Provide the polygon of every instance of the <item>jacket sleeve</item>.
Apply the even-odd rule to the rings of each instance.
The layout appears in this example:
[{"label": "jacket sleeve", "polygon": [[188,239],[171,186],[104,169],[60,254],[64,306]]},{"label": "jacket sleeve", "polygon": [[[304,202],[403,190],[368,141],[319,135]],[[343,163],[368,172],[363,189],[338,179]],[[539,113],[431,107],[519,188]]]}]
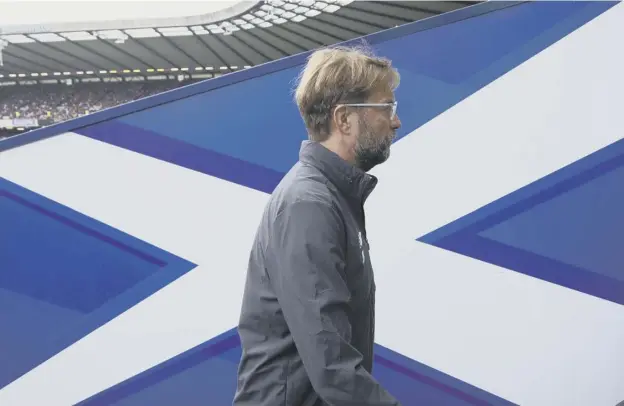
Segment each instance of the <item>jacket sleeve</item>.
[{"label": "jacket sleeve", "polygon": [[328,203],[316,201],[299,201],[287,206],[278,216],[274,224],[274,232],[269,243],[272,259],[269,274],[284,316],[313,387],[327,405],[396,406],[400,404],[362,366],[363,355],[350,344],[352,332],[348,317],[350,296],[350,291],[345,279],[345,250],[346,238],[343,223],[335,208]]}]

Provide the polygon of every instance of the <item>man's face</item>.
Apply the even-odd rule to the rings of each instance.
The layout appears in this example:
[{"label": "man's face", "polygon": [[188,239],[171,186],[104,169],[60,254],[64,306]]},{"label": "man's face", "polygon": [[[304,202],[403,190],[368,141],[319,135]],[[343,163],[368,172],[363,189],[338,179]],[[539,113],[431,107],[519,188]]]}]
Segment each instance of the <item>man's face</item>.
[{"label": "man's face", "polygon": [[[363,109],[358,112],[358,132],[356,136],[354,149],[356,165],[364,171],[368,171],[375,166],[384,162],[389,158],[391,145],[396,135],[396,131],[401,125],[398,115],[392,116],[392,106],[385,107],[372,107]],[[378,91],[366,103],[393,103],[395,100],[392,91]]]}]

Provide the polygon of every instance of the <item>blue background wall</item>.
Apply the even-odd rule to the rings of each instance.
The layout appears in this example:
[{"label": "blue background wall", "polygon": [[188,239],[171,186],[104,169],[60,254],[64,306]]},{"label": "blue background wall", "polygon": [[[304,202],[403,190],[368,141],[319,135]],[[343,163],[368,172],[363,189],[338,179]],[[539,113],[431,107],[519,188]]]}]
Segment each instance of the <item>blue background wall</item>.
[{"label": "blue background wall", "polygon": [[[194,263],[127,234],[6,179],[0,180],[0,308],[11,309],[0,313],[1,338],[0,389],[196,267]],[[198,84],[0,142],[0,152],[68,131],[269,194],[295,160],[305,132],[292,98],[293,81],[305,59],[305,54]],[[617,242],[621,240],[623,195],[616,186],[622,183],[624,154],[620,141],[483,208],[426,235],[413,239],[623,305],[624,301],[624,277],[618,264],[623,260]],[[470,96],[614,6],[614,2],[539,2],[515,4],[485,4],[367,37],[378,53],[391,58],[403,77],[397,96],[403,126],[398,135],[400,140]],[[87,399],[81,404],[143,405],[148,404],[229,404],[235,388],[235,375],[240,349],[235,330],[230,330]],[[514,403],[377,344],[375,376],[406,405],[501,405]]]}]

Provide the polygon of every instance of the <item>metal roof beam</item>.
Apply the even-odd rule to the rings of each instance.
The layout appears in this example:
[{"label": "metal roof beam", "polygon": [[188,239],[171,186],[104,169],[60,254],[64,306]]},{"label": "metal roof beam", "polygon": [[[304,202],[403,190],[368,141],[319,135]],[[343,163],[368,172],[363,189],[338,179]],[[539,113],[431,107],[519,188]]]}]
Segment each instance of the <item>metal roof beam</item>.
[{"label": "metal roof beam", "polygon": [[[112,60],[112,59],[94,50],[90,49],[79,43],[79,41],[72,41],[73,44],[82,49],[86,52],[89,53],[96,55],[100,58],[106,61],[111,63],[113,67],[114,66],[117,65],[117,62]],[[106,68],[104,67],[98,67],[99,70],[106,70]]]},{"label": "metal roof beam", "polygon": [[[36,55],[39,59],[37,60],[49,60],[57,64],[61,67],[65,67],[60,70],[72,70],[76,71],[77,69],[74,68],[65,63],[58,60],[52,57],[43,55],[36,51],[27,49],[17,44],[11,44],[15,49],[19,50],[23,53],[27,54],[32,54]],[[29,59],[22,55],[18,56],[9,52],[8,53],[6,49],[2,51],[4,53],[18,59],[23,60],[33,65],[43,67],[47,70],[54,71],[58,71],[59,69],[49,67],[43,64],[43,62],[36,62]]]},{"label": "metal roof beam", "polygon": [[245,63],[249,66],[260,65],[272,59],[262,51],[264,50],[254,46],[250,40],[250,37],[247,30],[242,30],[230,36],[224,37],[223,41],[227,42],[231,47],[235,47],[239,53],[240,53],[249,61]]},{"label": "metal roof beam", "polygon": [[315,37],[310,36],[304,33],[295,31],[290,29],[287,24],[282,24],[284,25],[275,26],[274,32],[280,29],[289,33],[292,35],[298,36],[308,41],[316,46],[325,46],[326,44],[315,39]]},{"label": "metal roof beam", "polygon": [[[163,39],[174,48],[195,63],[197,65],[201,67],[202,63],[198,61],[198,60],[175,44],[171,39],[166,36],[162,36]],[[193,32],[193,36],[196,36],[195,32],[194,34]]]},{"label": "metal roof beam", "polygon": [[283,41],[288,43],[304,52],[315,46],[313,44],[312,47],[302,45],[301,42],[298,42],[293,41],[293,36],[297,36],[300,37],[299,41],[302,39],[306,41],[316,43],[305,38],[298,34],[291,33],[290,37],[282,35],[282,34],[277,32],[280,31],[276,29],[281,26],[273,26],[271,30],[265,30],[266,33],[274,36]]},{"label": "metal roof beam", "polygon": [[246,34],[252,37],[256,40],[281,54],[280,58],[285,57],[289,55],[289,53],[271,43],[261,38],[255,33],[254,34],[253,29],[245,31]]},{"label": "metal roof beam", "polygon": [[[265,49],[261,49],[253,44],[252,42],[257,40],[255,37],[249,34],[248,30],[246,30],[237,34],[237,38],[247,47],[252,50],[262,58],[262,61],[255,64],[257,65],[271,61],[276,59],[266,54],[267,47],[271,52],[275,50],[269,46],[267,46],[264,42],[260,42]],[[279,50],[276,51],[279,52]]]},{"label": "metal roof beam", "polygon": [[[380,30],[386,29],[392,27],[397,24],[384,25],[377,22],[375,14],[371,14],[365,11],[358,11],[363,14],[369,15],[370,18],[366,20],[355,16],[355,10],[341,9],[332,15],[336,17],[342,18],[349,21],[374,27]],[[322,14],[318,17],[329,17],[329,14]],[[367,35],[369,32],[360,32],[360,35]],[[347,28],[355,32],[356,31],[349,27]]]},{"label": "metal roof beam", "polygon": [[250,60],[240,53],[238,51],[228,44],[222,39],[221,39],[219,35],[214,35],[213,38],[222,45],[244,61],[246,65],[253,65],[253,64]]},{"label": "metal roof beam", "polygon": [[[147,67],[150,67],[151,65],[146,63],[138,57],[132,54],[131,54],[119,47],[115,47],[111,44],[105,40],[100,40],[100,44],[104,44],[108,47],[114,49],[114,50],[123,54],[129,58],[134,60]],[[172,66],[176,66],[172,62],[165,58],[159,53],[150,47],[143,43],[139,44],[151,52],[157,55],[157,56],[171,64]],[[129,66],[126,66],[125,69],[133,69]],[[139,41],[134,41],[137,43]]]},{"label": "metal roof beam", "polygon": [[[275,32],[275,30],[262,30],[261,32],[263,35],[276,37],[279,40],[289,44],[295,48],[297,48],[299,53],[300,52],[307,51],[308,49],[307,47],[303,47],[302,45],[297,43],[293,41],[287,37],[285,37]],[[255,35],[260,38],[260,32],[259,32]],[[267,39],[264,39],[265,42],[267,42]],[[273,26],[276,27],[278,26]]]},{"label": "metal roof beam", "polygon": [[[388,1],[390,2],[382,1],[372,1],[371,3],[384,6],[389,5],[407,10],[416,10],[434,16],[460,8],[478,3],[481,1],[473,2],[443,1]],[[466,4],[460,6],[461,2]]]},{"label": "metal roof beam", "polygon": [[[340,42],[342,42],[353,37],[350,33],[345,37],[339,37],[335,35],[336,30],[356,34],[356,36],[363,36],[367,34],[365,33],[354,29],[350,27],[348,28],[329,21],[326,21],[318,19],[312,20],[305,20],[298,23],[300,25],[313,30],[322,31],[326,35],[330,36],[336,39]],[[334,29],[332,34],[329,33],[327,27],[323,27],[323,25],[329,26]]]},{"label": "metal roof beam", "polygon": [[[58,47],[50,45],[54,43],[46,43],[39,41],[35,39],[35,40],[35,42],[47,48],[49,48],[55,51],[75,59],[86,64],[84,66],[91,67],[95,70],[100,69],[100,68],[93,64],[93,62],[86,60],[67,51]],[[84,69],[77,69],[78,71],[82,71]],[[29,38],[35,38],[29,36]]]},{"label": "metal roof beam", "polygon": [[[352,3],[350,9],[355,10],[373,15],[373,16],[378,15],[387,18],[391,19],[398,20],[402,23],[407,23],[412,22],[415,20],[401,15],[401,13],[408,10],[394,9],[393,11],[392,5],[389,4],[377,7],[373,2],[363,1],[365,2],[356,2]],[[341,9],[336,13],[341,15],[345,13],[340,13]],[[410,11],[414,12],[415,10],[411,9]],[[365,22],[370,25],[372,23]]]},{"label": "metal roof beam", "polygon": [[[217,52],[215,52],[213,48],[209,45],[207,41],[204,40],[203,36],[197,36],[200,40],[206,47],[216,58],[219,63],[220,66],[226,66],[228,71],[232,71],[229,64],[226,63]],[[217,70],[217,68],[215,65],[215,70]]]},{"label": "metal roof beam", "polygon": [[[2,73],[6,75],[11,74],[27,73],[30,69],[28,68],[24,68],[24,67],[17,64],[13,61],[14,62],[4,62],[2,66],[0,66],[0,71],[5,73]],[[7,70],[3,68],[13,66],[19,69],[16,70]]]}]

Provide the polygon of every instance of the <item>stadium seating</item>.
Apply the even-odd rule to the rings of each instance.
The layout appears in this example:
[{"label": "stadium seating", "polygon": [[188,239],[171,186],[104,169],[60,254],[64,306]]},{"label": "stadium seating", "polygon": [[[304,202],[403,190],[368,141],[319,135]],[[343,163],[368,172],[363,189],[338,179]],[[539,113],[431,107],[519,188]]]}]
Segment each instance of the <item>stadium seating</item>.
[{"label": "stadium seating", "polygon": [[190,83],[171,80],[164,81],[136,82],[81,83],[69,86],[64,84],[48,85],[43,84],[27,86],[6,86],[0,88],[0,118],[35,118],[41,120],[50,119],[52,123],[66,121],[80,116],[166,91]]}]

